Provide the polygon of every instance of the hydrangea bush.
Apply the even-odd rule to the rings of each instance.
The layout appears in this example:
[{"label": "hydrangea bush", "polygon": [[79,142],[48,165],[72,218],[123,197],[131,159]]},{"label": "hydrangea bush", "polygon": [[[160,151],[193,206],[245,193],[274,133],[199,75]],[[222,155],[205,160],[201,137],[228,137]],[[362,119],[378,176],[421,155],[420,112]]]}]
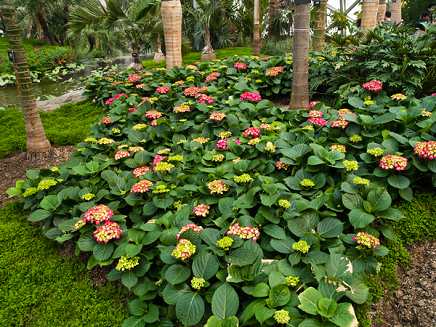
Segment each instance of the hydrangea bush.
[{"label": "hydrangea bush", "polygon": [[[101,122],[90,127],[91,136],[79,145],[71,160],[56,169],[28,170],[26,181],[19,181],[9,194],[20,195],[26,209],[31,210],[29,221],[44,221],[44,235],[61,243],[74,238],[78,251],[93,251],[87,266],[114,264],[108,278],[121,281],[129,295],[128,305],[132,316],[122,326],[172,326],[177,319],[185,326],[249,326],[272,325],[305,326],[356,326],[353,304],[368,301],[367,273],[376,275],[380,267],[377,257],[388,254],[388,249],[379,243],[381,238],[397,239],[389,222],[401,219],[403,214],[391,207],[392,200],[399,197],[412,200],[412,185],[422,179],[435,183],[434,138],[436,116],[432,116],[436,98],[406,99],[399,104],[382,90],[372,95],[373,105],[364,104],[364,98],[371,90],[360,89],[361,96],[349,96],[343,108],[331,108],[315,102],[310,112],[282,110],[261,97],[283,87],[280,77],[290,73],[287,67],[279,68],[283,58],[263,59],[233,58],[222,62],[201,63],[196,66],[136,75],[120,74],[90,82],[86,94],[105,106]],[[269,82],[256,87],[256,78]],[[334,121],[347,121],[339,128],[335,127]],[[217,70],[216,79],[204,80]],[[431,114],[422,115],[422,109]]]}]

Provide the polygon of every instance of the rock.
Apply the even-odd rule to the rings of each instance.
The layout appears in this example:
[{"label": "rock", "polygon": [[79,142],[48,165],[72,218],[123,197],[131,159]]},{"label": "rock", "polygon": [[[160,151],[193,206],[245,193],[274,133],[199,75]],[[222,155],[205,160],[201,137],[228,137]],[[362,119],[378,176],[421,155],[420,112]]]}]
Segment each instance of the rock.
[{"label": "rock", "polygon": [[83,94],[84,88],[82,87],[75,90],[69,92],[56,98],[43,101],[36,101],[36,104],[38,108],[42,111],[49,112],[57,108],[61,105],[67,103],[73,103],[81,101],[86,99],[86,97],[81,95]]},{"label": "rock", "polygon": [[417,300],[417,305],[421,307],[424,307],[425,306],[425,302],[423,300],[419,300],[418,302]]}]

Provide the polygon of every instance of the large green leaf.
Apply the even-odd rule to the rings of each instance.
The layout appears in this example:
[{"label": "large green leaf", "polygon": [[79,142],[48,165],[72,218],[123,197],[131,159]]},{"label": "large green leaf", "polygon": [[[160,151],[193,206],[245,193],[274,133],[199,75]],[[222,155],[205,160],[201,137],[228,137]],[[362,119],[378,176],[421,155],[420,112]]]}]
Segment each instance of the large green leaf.
[{"label": "large green leaf", "polygon": [[325,270],[327,274],[327,276],[331,277],[335,277],[341,279],[348,270],[349,270],[351,263],[348,259],[341,254],[331,254],[330,256],[330,260],[325,265]]},{"label": "large green leaf", "polygon": [[109,242],[105,243],[99,243],[96,245],[95,246],[93,250],[93,255],[95,258],[96,259],[101,262],[106,260],[111,257],[111,256],[113,252],[113,244]]},{"label": "large green leaf", "polygon": [[54,211],[60,204],[60,203],[56,195],[48,195],[47,197],[46,195],[40,203],[40,206],[44,209],[50,211]]},{"label": "large green leaf", "polygon": [[299,308],[307,313],[314,315],[318,314],[317,313],[318,307],[318,303],[323,297],[321,293],[313,287],[310,287],[303,292],[299,295],[299,297],[300,303]]},{"label": "large green leaf", "polygon": [[285,240],[286,240],[286,236],[282,228],[274,224],[269,224],[264,227],[263,231],[267,234],[276,239]]},{"label": "large green leaf", "polygon": [[189,267],[180,265],[181,264],[174,264],[167,270],[165,274],[165,278],[169,283],[173,285],[182,283],[183,282],[191,276],[191,270]]},{"label": "large green leaf", "polygon": [[122,279],[122,283],[130,290],[138,281],[138,277],[131,271],[124,271],[124,272],[121,279]]},{"label": "large green leaf", "polygon": [[28,218],[29,221],[35,222],[43,220],[47,218],[51,217],[51,213],[49,211],[40,209],[33,212]]},{"label": "large green leaf", "polygon": [[228,317],[233,316],[237,313],[239,306],[239,298],[237,293],[229,283],[225,283],[219,287],[215,292],[212,299],[212,311],[214,315],[220,319],[224,319]]},{"label": "large green leaf", "polygon": [[228,255],[226,255],[225,259],[227,263],[234,264],[241,266],[245,266],[253,263],[256,259],[256,254],[251,251],[247,249],[240,248],[233,251]]},{"label": "large green leaf", "polygon": [[399,175],[393,175],[388,178],[388,183],[392,186],[399,189],[404,189],[410,186],[410,181],[407,177]]},{"label": "large green leaf", "polygon": [[335,218],[325,218],[318,224],[317,229],[317,231],[319,235],[323,238],[331,238],[339,236],[342,232],[343,228],[343,224],[339,219]]},{"label": "large green leaf", "polygon": [[353,306],[349,303],[340,303],[337,307],[337,309],[334,316],[329,320],[334,323],[340,327],[347,327],[356,326],[358,325],[357,320],[355,316]]},{"label": "large green leaf", "polygon": [[269,297],[266,301],[267,304],[269,308],[274,308],[276,307],[285,305],[290,299],[290,295],[291,297],[290,291],[287,285],[283,284],[281,284],[274,286],[269,292]]},{"label": "large green leaf", "polygon": [[286,240],[282,240],[272,239],[270,242],[271,246],[277,251],[284,254],[288,254],[293,253],[292,246],[293,242],[294,243],[296,242],[290,237],[288,236],[287,235]]},{"label": "large green leaf", "polygon": [[132,316],[125,320],[121,327],[145,327],[146,323],[143,321],[142,317],[134,316]]},{"label": "large green leaf", "polygon": [[329,318],[333,317],[337,309],[337,305],[338,306],[336,301],[332,299],[323,298],[318,302],[318,306],[319,308],[318,313],[323,316]]},{"label": "large green leaf", "polygon": [[[192,326],[198,323],[202,318],[204,314],[204,302],[199,293],[186,292],[182,295],[176,305],[176,312],[177,318],[181,321],[184,326]],[[238,302],[237,306],[240,304]]]},{"label": "large green leaf", "polygon": [[146,302],[138,299],[136,299],[129,303],[129,309],[132,314],[136,316],[141,316],[147,313],[148,306]]},{"label": "large green leaf", "polygon": [[219,268],[219,264],[217,259],[213,253],[207,252],[203,252],[205,253],[198,254],[195,258],[192,264],[192,269],[193,273],[196,278],[203,278],[207,280],[211,278],[215,275]]},{"label": "large green leaf", "polygon": [[77,242],[78,246],[79,246],[80,250],[85,251],[90,251],[94,249],[94,246],[96,246],[97,242],[92,231],[88,231],[82,234]]},{"label": "large green leaf", "polygon": [[350,211],[349,216],[350,222],[353,226],[355,228],[363,228],[365,227],[372,222],[375,218],[374,216],[361,209],[354,209]]}]

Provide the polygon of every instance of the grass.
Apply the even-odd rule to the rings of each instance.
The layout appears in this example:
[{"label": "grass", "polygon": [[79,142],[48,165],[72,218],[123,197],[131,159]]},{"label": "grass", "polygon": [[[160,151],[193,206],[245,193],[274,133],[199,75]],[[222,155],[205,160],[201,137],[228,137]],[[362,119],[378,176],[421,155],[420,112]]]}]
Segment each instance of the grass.
[{"label": "grass", "polygon": [[[34,51],[34,47],[37,45],[43,45],[45,49],[46,47],[47,49],[52,48],[56,48],[56,47],[46,43],[44,41],[35,39],[23,39],[23,43],[25,48],[26,53],[30,53],[30,52]],[[0,56],[5,55],[3,56],[7,56],[7,52],[10,48],[9,46],[7,37],[0,37]]]},{"label": "grass", "polygon": [[117,287],[109,284],[96,290],[89,280],[89,273],[84,263],[78,261],[76,257],[63,260],[57,253],[61,246],[47,240],[41,233],[40,229],[30,226],[26,220],[26,216],[18,202],[5,203],[0,213],[0,279],[0,311],[0,326],[40,326],[53,327],[58,326],[79,327],[83,326],[92,327],[104,327],[121,326],[123,321],[128,317],[128,311],[123,298]]},{"label": "grass", "polygon": [[[402,211],[406,218],[392,224],[398,237],[398,241],[391,241],[386,239],[381,243],[391,249],[388,255],[384,257],[376,257],[382,264],[380,272],[377,276],[369,277],[369,282],[371,301],[365,304],[357,306],[356,313],[361,327],[371,327],[371,321],[367,316],[368,311],[372,303],[381,300],[386,296],[390,297],[399,286],[400,281],[397,276],[397,265],[407,268],[411,265],[410,254],[403,246],[418,241],[422,241],[426,239],[436,239],[436,204],[433,200],[435,194],[422,193],[416,194],[412,202],[403,201],[397,204],[395,208]],[[387,294],[384,290],[388,290]]]},{"label": "grass", "polygon": [[[253,56],[253,48],[247,47],[230,47],[228,48],[220,49],[215,51],[217,59],[222,60],[231,57],[235,55],[240,56]],[[207,62],[203,60],[200,60],[201,55],[201,51],[194,51],[196,52],[191,52],[186,56],[182,58],[184,66],[193,64],[198,61]],[[147,70],[151,70],[154,68],[166,68],[166,60],[158,63],[153,62],[153,59],[152,59],[142,61],[143,65],[145,66]]]},{"label": "grass", "polygon": [[[50,113],[41,112],[40,115],[48,139],[52,145],[69,145],[76,144],[83,140],[88,134],[88,127],[97,121],[102,111],[92,103],[81,101],[83,102],[65,104]],[[12,153],[17,150],[26,151],[26,133],[23,115],[19,109],[0,110],[0,159]]]}]

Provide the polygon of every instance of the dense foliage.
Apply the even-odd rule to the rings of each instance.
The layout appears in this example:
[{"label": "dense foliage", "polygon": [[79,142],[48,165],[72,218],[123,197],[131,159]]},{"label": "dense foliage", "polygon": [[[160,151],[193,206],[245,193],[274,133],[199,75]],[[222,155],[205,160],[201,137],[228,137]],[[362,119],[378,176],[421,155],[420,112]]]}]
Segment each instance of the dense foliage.
[{"label": "dense foliage", "polygon": [[105,106],[100,122],[90,127],[91,136],[80,143],[72,161],[59,167],[27,172],[28,180],[18,182],[17,187],[8,191],[10,195],[20,194],[25,207],[31,210],[29,221],[44,221],[44,235],[60,242],[76,238],[78,250],[93,252],[87,266],[117,264],[108,276],[110,280],[121,280],[130,294],[128,307],[132,315],[122,326],[171,326],[176,319],[186,326],[198,325],[219,326],[286,324],[292,326],[352,326],[356,324],[353,305],[368,301],[367,273],[376,275],[381,266],[376,258],[388,254],[387,248],[380,244],[380,236],[394,240],[396,236],[390,221],[399,221],[403,216],[401,212],[391,207],[392,200],[400,196],[411,201],[413,194],[411,186],[421,180],[435,181],[436,166],[433,161],[436,140],[430,134],[435,129],[433,112],[436,98],[431,96],[420,99],[386,93],[380,81],[372,81],[348,91],[336,108],[313,102],[311,111],[289,111],[277,108],[261,96],[289,92],[291,57],[258,58],[232,58],[222,62],[201,63],[168,71],[161,69],[139,75],[111,73],[90,83],[86,91],[90,98]]}]

